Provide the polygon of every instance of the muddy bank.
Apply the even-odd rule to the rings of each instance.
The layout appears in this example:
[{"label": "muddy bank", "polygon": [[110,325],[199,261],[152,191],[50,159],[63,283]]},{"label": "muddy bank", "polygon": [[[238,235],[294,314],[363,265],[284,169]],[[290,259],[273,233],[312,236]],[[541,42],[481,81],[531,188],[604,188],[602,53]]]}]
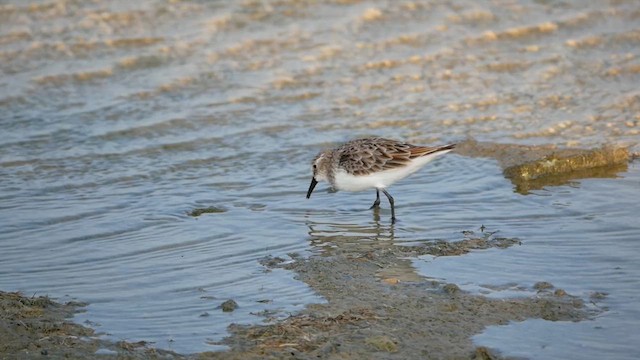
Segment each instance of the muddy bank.
[{"label": "muddy bank", "polygon": [[469,338],[487,326],[532,318],[577,321],[587,318],[589,314],[582,301],[551,285],[542,287],[535,298],[504,300],[495,300],[462,292],[455,284],[444,284],[416,276],[405,276],[393,269],[408,268],[410,259],[421,255],[452,256],[490,247],[507,248],[521,244],[517,239],[494,238],[491,233],[467,231],[464,239],[456,242],[430,242],[415,246],[399,246],[388,243],[360,252],[352,247],[342,249],[338,243],[330,255],[305,259],[295,257],[291,263],[279,258],[265,258],[262,263],[268,267],[283,267],[296,272],[299,278],[327,299],[328,303],[311,305],[306,310],[279,323],[267,326],[231,326],[232,336],[222,341],[233,349],[229,354],[205,354],[214,358],[222,358],[240,353],[257,358],[279,358],[291,355],[295,358],[383,359],[432,358],[499,358],[488,349],[475,347]]},{"label": "muddy bank", "polygon": [[573,180],[589,178],[614,178],[618,173],[626,171],[628,167],[628,163],[639,156],[639,154],[630,152],[626,147],[604,146],[600,148],[592,149],[559,148],[554,145],[533,146],[479,142],[474,140],[468,140],[459,144],[456,150],[457,154],[473,157],[486,157],[496,159],[502,168],[504,176],[513,183],[517,192],[526,194],[531,190],[541,189],[546,186],[554,186],[566,184]]},{"label": "muddy bank", "polygon": [[0,291],[0,359],[31,359],[35,358],[52,359],[109,358],[132,359],[170,359],[178,356],[168,351],[152,349],[146,342],[133,343],[125,342],[109,342],[98,339],[94,330],[71,322],[69,318],[76,312],[80,311],[86,304],[74,302],[62,304],[55,302],[46,296],[28,297],[20,293]]}]

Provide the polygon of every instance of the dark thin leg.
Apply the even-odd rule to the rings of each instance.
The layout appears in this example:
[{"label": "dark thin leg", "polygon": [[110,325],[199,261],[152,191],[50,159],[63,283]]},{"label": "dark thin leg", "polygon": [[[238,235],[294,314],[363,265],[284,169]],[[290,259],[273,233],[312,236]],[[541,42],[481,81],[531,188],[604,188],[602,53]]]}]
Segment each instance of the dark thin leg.
[{"label": "dark thin leg", "polygon": [[392,196],[384,189],[382,189],[382,192],[385,194],[389,201],[391,207],[391,211],[392,217],[391,216],[392,223],[395,223],[396,218],[395,217],[394,200]]},{"label": "dark thin leg", "polygon": [[376,189],[376,194],[377,196],[375,202],[373,204],[370,208],[371,209],[378,208],[380,203],[380,200],[379,191],[380,190]]}]

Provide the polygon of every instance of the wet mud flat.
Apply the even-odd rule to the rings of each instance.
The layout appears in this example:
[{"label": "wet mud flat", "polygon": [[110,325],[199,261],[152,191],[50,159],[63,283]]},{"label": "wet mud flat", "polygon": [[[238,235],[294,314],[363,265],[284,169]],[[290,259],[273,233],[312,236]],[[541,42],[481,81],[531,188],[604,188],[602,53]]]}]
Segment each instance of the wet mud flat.
[{"label": "wet mud flat", "polygon": [[471,295],[460,290],[457,285],[438,282],[418,277],[405,278],[393,270],[407,266],[411,259],[421,255],[454,256],[481,249],[519,246],[519,239],[493,238],[491,233],[466,231],[464,239],[454,242],[436,241],[413,246],[401,246],[382,243],[363,252],[337,249],[327,256],[304,258],[294,257],[292,262],[279,258],[265,258],[262,263],[267,267],[284,267],[297,273],[299,278],[327,299],[327,303],[308,306],[306,310],[279,323],[262,327],[233,325],[230,329],[233,335],[223,341],[234,350],[220,357],[226,357],[238,352],[258,358],[280,358],[289,356],[302,359],[321,358],[383,359],[430,358],[499,358],[500,356],[485,348],[475,346],[469,338],[487,326],[532,318],[551,320],[579,321],[593,315],[584,305],[584,301],[546,283],[536,283],[537,297],[503,300]]},{"label": "wet mud flat", "polygon": [[474,346],[469,338],[487,326],[532,318],[577,321],[593,316],[582,300],[546,283],[537,284],[538,295],[532,298],[504,300],[491,299],[462,292],[455,284],[445,284],[422,278],[407,280],[391,275],[386,270],[406,265],[410,258],[422,255],[449,256],[461,255],[474,250],[494,247],[505,248],[521,244],[517,239],[493,238],[491,233],[469,232],[458,242],[437,241],[415,246],[401,246],[385,243],[364,252],[338,249],[326,256],[299,257],[292,254],[290,259],[268,257],[261,260],[266,269],[284,268],[294,271],[298,277],[327,299],[327,303],[310,305],[303,311],[284,320],[267,325],[230,326],[231,335],[219,343],[229,346],[229,351],[182,355],[155,349],[146,343],[110,342],[98,339],[93,330],[70,322],[67,318],[84,305],[80,303],[58,304],[45,297],[29,298],[16,293],[0,293],[0,327],[2,342],[0,353],[1,357],[24,358],[45,355],[49,358],[129,358],[134,359],[157,358],[232,359],[296,358],[300,359],[323,358],[482,358],[500,358],[488,349]]},{"label": "wet mud flat", "polygon": [[32,359],[36,358],[55,359],[108,358],[138,359],[173,358],[173,353],[149,347],[144,341],[135,343],[123,342],[111,342],[99,339],[97,334],[93,329],[71,322],[70,317],[75,313],[81,310],[87,304],[76,302],[58,303],[45,296],[26,296],[20,293],[0,291],[0,359]]}]

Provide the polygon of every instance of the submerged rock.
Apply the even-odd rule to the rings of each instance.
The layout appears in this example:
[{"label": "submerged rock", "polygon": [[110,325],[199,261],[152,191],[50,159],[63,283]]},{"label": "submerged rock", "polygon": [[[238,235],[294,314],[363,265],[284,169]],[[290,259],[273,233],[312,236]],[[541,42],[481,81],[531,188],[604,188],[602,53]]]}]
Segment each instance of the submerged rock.
[{"label": "submerged rock", "polygon": [[238,308],[238,305],[234,300],[230,299],[221,304],[220,307],[223,311],[224,312],[231,312]]},{"label": "submerged rock", "polygon": [[542,291],[547,290],[555,288],[554,287],[551,283],[543,281],[542,281],[535,283],[533,287],[535,290]]}]

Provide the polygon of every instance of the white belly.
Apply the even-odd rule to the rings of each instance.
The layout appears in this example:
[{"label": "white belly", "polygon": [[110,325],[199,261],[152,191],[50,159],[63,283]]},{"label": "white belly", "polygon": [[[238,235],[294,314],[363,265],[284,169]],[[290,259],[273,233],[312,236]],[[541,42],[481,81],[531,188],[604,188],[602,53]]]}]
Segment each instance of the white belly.
[{"label": "white belly", "polygon": [[389,186],[395,182],[410,175],[418,170],[435,158],[450,151],[442,151],[437,153],[425,156],[415,159],[406,166],[374,173],[367,175],[362,175],[358,176],[352,175],[341,169],[336,172],[333,185],[337,190],[348,191],[360,191],[375,188],[383,189]]}]

